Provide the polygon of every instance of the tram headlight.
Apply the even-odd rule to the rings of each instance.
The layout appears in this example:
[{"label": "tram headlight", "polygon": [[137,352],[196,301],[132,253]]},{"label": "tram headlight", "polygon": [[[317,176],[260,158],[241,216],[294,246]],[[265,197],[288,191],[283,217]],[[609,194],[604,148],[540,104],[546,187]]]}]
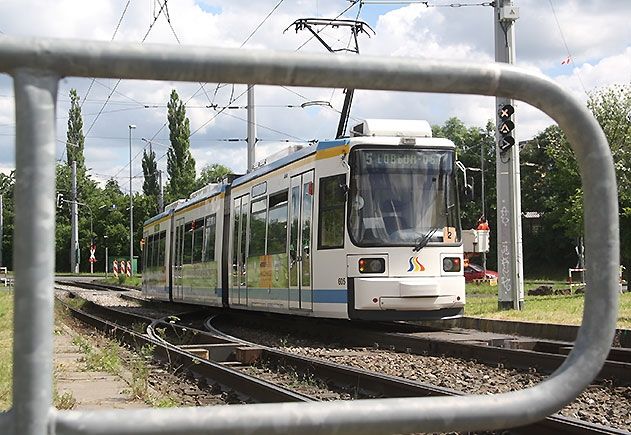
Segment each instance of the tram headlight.
[{"label": "tram headlight", "polygon": [[385,259],[381,258],[361,258],[358,262],[358,268],[360,273],[365,273],[376,274],[385,272]]},{"label": "tram headlight", "polygon": [[461,259],[458,257],[447,257],[443,258],[443,271],[448,272],[459,272],[461,269]]}]

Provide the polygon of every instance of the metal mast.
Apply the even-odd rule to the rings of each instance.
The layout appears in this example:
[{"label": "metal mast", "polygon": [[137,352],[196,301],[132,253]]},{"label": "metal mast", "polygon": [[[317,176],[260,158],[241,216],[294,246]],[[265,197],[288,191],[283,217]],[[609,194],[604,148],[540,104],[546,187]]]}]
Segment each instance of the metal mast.
[{"label": "metal mast", "polygon": [[71,174],[72,172],[72,191],[71,214],[71,273],[79,273],[79,249],[78,222],[77,186],[77,174],[76,161],[72,161]]},{"label": "metal mast", "polygon": [[251,172],[253,170],[255,161],[255,146],[257,141],[256,136],[256,127],[255,106],[254,85],[248,85],[247,92],[247,168],[247,172]]},{"label": "metal mast", "polygon": [[[514,131],[514,109],[513,100],[502,98],[496,98],[497,117],[496,122],[497,127],[496,136],[497,140],[496,157],[497,203],[497,247],[499,280],[498,287],[498,306],[502,309],[523,309],[524,294],[523,283],[523,253],[522,246],[519,147],[515,146]],[[497,0],[495,4],[495,61],[513,64],[515,60],[515,47],[514,22],[519,16],[519,9],[513,5],[512,0]]]}]

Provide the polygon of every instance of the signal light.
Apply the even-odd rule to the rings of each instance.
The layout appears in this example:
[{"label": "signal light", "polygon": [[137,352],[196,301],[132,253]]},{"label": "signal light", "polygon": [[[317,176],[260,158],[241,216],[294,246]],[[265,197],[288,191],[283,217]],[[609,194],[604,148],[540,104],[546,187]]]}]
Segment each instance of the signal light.
[{"label": "signal light", "polygon": [[498,127],[499,136],[498,147],[501,152],[505,152],[515,145],[515,139],[512,135],[512,131],[514,130],[515,126],[514,122],[510,119],[515,111],[513,106],[508,104],[501,107],[498,111],[498,117],[501,122]]},{"label": "signal light", "polygon": [[358,261],[358,268],[360,273],[371,273],[369,274],[384,273],[385,271],[385,259],[381,258],[363,258]]},{"label": "signal light", "polygon": [[443,258],[443,271],[448,272],[459,272],[461,269],[461,259],[458,257],[447,257]]}]

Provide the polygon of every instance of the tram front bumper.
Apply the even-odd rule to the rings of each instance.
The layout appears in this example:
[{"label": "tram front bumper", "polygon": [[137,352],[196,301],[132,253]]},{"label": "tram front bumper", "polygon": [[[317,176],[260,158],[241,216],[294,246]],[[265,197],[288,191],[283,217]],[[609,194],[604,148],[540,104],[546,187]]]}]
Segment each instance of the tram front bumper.
[{"label": "tram front bumper", "polygon": [[464,307],[465,298],[464,285],[464,277],[460,276],[451,277],[435,277],[407,279],[403,278],[354,278],[354,288],[355,310],[432,310],[448,308]]}]

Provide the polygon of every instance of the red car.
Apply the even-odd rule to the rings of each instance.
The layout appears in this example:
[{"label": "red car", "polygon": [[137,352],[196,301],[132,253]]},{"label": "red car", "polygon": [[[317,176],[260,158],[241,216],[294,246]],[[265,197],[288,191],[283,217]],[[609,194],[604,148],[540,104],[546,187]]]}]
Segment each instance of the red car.
[{"label": "red car", "polygon": [[464,272],[465,282],[472,282],[478,279],[497,279],[498,273],[494,271],[486,269],[486,275],[483,267],[473,263],[471,263],[464,268]]}]

